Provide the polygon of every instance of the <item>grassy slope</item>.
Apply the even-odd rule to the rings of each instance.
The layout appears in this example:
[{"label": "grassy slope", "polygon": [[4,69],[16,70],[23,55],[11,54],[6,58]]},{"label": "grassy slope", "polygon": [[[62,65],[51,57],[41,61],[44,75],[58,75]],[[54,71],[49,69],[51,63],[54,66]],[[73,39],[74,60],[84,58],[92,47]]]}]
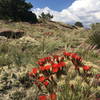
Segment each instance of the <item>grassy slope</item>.
[{"label": "grassy slope", "polygon": [[[61,54],[61,52],[59,52],[64,50],[62,49],[65,49],[70,52],[76,52],[86,60],[91,65],[93,65],[92,63],[99,65],[100,65],[100,57],[97,51],[91,50],[93,51],[88,50],[88,45],[86,42],[86,41],[88,38],[89,34],[91,34],[91,30],[86,30],[82,28],[74,29],[76,28],[70,29],[73,28],[69,25],[67,25],[59,23],[52,22],[48,22],[44,24],[33,24],[18,22],[6,23],[2,21],[0,21],[0,29],[1,31],[6,30],[11,30],[16,31],[14,30],[23,31],[25,33],[23,37],[19,39],[12,39],[0,38],[0,91],[2,96],[4,97],[0,99],[0,100],[5,98],[5,100],[9,100],[11,99],[16,100],[13,98],[17,98],[17,96],[23,97],[27,95],[27,97],[23,99],[26,100],[32,100],[34,92],[33,88],[27,82],[23,85],[21,84],[20,79],[23,80],[23,77],[25,77],[25,73],[30,70],[33,66],[36,66],[35,61],[37,61],[37,59],[41,58],[54,53]],[[51,32],[49,35],[45,34],[43,34],[47,32]],[[26,86],[29,85],[29,86],[27,89]],[[16,95],[17,91],[19,94]],[[86,63],[88,63],[87,62],[83,61]],[[19,92],[22,91],[24,92]]]}]

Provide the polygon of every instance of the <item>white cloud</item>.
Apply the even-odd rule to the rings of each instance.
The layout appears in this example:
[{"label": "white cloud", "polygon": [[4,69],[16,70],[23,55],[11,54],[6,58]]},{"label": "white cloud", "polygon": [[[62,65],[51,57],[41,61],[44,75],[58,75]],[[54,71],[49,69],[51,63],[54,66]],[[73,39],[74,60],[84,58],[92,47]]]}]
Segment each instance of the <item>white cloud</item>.
[{"label": "white cloud", "polygon": [[99,22],[100,22],[100,0],[76,0],[76,1],[72,3],[72,4],[69,8],[63,9],[64,10],[58,12],[58,11],[51,10],[50,8],[46,7],[42,9],[39,8],[33,9],[33,13],[34,12],[38,15],[40,15],[42,12],[47,13],[49,12],[54,15],[54,18],[52,20],[56,21],[60,21],[66,23],[73,23],[77,21],[81,21],[85,26],[87,26],[92,23]]}]

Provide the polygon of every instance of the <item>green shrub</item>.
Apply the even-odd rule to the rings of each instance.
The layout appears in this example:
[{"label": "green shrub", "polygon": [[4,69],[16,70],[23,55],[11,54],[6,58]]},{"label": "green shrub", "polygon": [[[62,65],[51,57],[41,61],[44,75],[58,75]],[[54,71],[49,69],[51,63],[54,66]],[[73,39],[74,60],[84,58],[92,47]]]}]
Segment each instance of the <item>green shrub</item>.
[{"label": "green shrub", "polygon": [[98,23],[94,24],[92,26],[92,34],[90,35],[88,40],[91,45],[91,50],[92,48],[96,49],[94,48],[99,49],[100,49],[100,24]]},{"label": "green shrub", "polygon": [[53,18],[53,17],[54,16],[49,13],[45,14],[43,11],[39,17],[40,21],[45,22],[46,20],[49,21]]},{"label": "green shrub", "polygon": [[81,22],[77,22],[73,25],[80,27],[84,27],[82,23]]}]

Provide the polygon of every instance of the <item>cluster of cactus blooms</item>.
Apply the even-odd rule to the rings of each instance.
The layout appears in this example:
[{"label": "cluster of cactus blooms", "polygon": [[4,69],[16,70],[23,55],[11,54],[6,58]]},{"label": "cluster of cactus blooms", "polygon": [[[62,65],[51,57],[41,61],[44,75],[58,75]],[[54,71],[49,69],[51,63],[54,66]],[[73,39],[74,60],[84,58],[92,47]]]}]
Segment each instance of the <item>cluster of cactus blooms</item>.
[{"label": "cluster of cactus blooms", "polygon": [[29,72],[29,76],[32,78],[33,82],[38,88],[41,91],[43,91],[44,87],[49,93],[50,95],[48,98],[46,95],[42,95],[38,96],[38,99],[41,100],[56,100],[56,95],[55,91],[57,84],[56,79],[55,81],[55,76],[61,76],[62,74],[66,74],[63,72],[66,72],[67,64],[67,63],[66,59],[70,60],[73,64],[75,66],[75,70],[77,70],[80,75],[80,68],[83,68],[84,73],[85,72],[89,70],[90,70],[91,67],[89,66],[84,65],[82,62],[82,58],[75,53],[65,52],[64,52],[62,56],[60,56],[56,55],[47,57],[40,59],[38,59],[40,60],[36,63],[40,66],[36,68],[33,68],[31,72]]},{"label": "cluster of cactus blooms", "polygon": [[84,72],[88,71],[88,69],[89,71],[91,67],[83,64],[82,62],[82,58],[75,53],[65,52],[63,53],[65,57],[66,57],[70,60],[72,61],[73,65],[74,65],[76,70],[78,70],[79,74],[80,72],[80,68],[83,68]]},{"label": "cluster of cactus blooms", "polygon": [[43,34],[48,35],[53,35],[53,32],[46,32]]}]

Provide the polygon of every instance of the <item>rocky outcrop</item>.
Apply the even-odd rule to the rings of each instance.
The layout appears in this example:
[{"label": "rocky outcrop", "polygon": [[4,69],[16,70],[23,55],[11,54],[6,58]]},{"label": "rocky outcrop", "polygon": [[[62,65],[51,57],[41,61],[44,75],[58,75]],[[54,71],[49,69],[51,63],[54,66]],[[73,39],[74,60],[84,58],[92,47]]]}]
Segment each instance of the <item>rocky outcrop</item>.
[{"label": "rocky outcrop", "polygon": [[0,32],[0,36],[1,36],[5,37],[9,39],[9,38],[13,39],[17,39],[21,38],[24,34],[24,32],[22,31],[15,31],[9,30],[5,30]]}]

